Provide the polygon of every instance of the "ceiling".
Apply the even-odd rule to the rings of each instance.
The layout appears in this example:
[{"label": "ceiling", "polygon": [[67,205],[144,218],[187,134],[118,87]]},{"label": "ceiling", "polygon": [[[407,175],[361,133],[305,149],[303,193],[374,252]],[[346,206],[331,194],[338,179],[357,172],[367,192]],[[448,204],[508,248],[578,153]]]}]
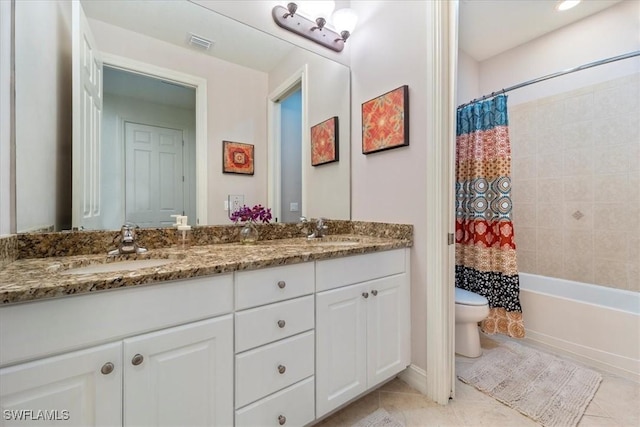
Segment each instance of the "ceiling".
[{"label": "ceiling", "polygon": [[459,48],[477,61],[481,61],[520,45],[614,5],[622,0],[584,0],[574,8],[560,13],[554,9],[559,0],[460,0],[459,7]]}]

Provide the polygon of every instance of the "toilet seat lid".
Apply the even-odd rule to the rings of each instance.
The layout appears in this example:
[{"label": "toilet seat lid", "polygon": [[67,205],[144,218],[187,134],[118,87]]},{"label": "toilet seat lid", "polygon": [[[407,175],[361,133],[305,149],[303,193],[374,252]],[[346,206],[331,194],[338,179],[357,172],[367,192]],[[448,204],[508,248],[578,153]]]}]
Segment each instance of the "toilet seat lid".
[{"label": "toilet seat lid", "polygon": [[477,306],[487,305],[488,301],[485,297],[475,293],[456,287],[455,290],[455,303],[464,305]]}]

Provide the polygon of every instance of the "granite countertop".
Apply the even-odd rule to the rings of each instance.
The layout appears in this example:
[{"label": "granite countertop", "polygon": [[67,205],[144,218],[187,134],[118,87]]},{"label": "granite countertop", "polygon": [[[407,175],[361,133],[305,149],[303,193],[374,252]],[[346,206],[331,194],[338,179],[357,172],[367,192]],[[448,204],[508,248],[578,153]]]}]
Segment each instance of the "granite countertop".
[{"label": "granite countertop", "polygon": [[[119,288],[129,287],[172,280],[189,278],[318,260],[350,255],[381,251],[412,246],[412,238],[375,237],[357,234],[340,234],[310,242],[305,238],[288,238],[260,241],[254,245],[245,245],[238,243],[227,243],[193,246],[184,251],[173,247],[150,249],[146,254],[110,257],[105,254],[95,254],[18,259],[4,266],[0,272],[0,304],[10,304]],[[145,267],[131,271],[120,271],[80,274],[69,274],[68,270],[78,267],[138,259],[166,259],[171,261],[161,266]]]}]

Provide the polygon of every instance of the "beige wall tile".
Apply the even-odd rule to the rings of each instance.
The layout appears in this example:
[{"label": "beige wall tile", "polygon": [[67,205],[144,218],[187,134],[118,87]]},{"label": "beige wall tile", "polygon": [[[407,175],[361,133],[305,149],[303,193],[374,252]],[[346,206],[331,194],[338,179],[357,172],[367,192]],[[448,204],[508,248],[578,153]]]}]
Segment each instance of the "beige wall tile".
[{"label": "beige wall tile", "polygon": [[520,227],[515,230],[515,242],[518,248],[522,250],[529,251],[535,251],[537,246],[536,245],[536,240],[537,232],[536,228],[532,227]]},{"label": "beige wall tile", "polygon": [[631,148],[630,144],[624,144],[622,145],[613,145],[608,147],[595,149],[595,164],[594,171],[596,174],[607,175],[612,174],[625,173],[629,171]]},{"label": "beige wall tile", "polygon": [[565,149],[590,148],[594,145],[594,126],[593,121],[589,120],[590,121],[583,121],[571,123],[567,123],[560,128],[563,139],[562,147]]},{"label": "beige wall tile", "polygon": [[516,245],[517,251],[517,260],[518,270],[521,272],[536,274],[537,272],[537,266],[536,251],[530,251],[522,250]]},{"label": "beige wall tile", "polygon": [[625,196],[623,200],[636,201],[640,200],[640,172],[631,172],[628,177],[629,178],[628,185],[628,192]]},{"label": "beige wall tile", "polygon": [[[593,204],[589,202],[565,202],[563,205],[563,224],[565,229],[592,230],[594,226],[594,217]],[[582,216],[578,218],[574,215],[578,215],[581,214]]]},{"label": "beige wall tile", "polygon": [[622,231],[600,230],[594,230],[594,247],[596,256],[602,259],[624,262],[628,259],[628,253],[629,248],[628,233]]},{"label": "beige wall tile", "polygon": [[[614,175],[596,175],[593,179],[594,201],[597,202],[614,202],[627,199],[630,195],[630,183],[628,178],[628,174],[616,174]],[[637,188],[636,192],[640,191],[640,188]]]},{"label": "beige wall tile", "polygon": [[582,122],[586,120],[591,120],[594,116],[594,94],[591,92],[582,94],[574,96],[568,96],[564,103],[564,123]]},{"label": "beige wall tile", "polygon": [[627,265],[625,262],[602,259],[596,257],[594,261],[594,284],[621,289],[628,289],[627,274]]},{"label": "beige wall tile", "polygon": [[568,176],[563,178],[564,201],[586,201],[591,202],[594,198],[594,178],[590,175],[585,176]]},{"label": "beige wall tile", "polygon": [[[636,172],[640,171],[640,142],[638,142],[629,144],[629,172]],[[639,122],[639,129],[640,127],[640,120]]]},{"label": "beige wall tile", "polygon": [[537,199],[536,180],[520,180],[512,182],[512,193],[511,193],[513,204],[520,203],[534,203]]},{"label": "beige wall tile", "polygon": [[537,221],[537,226],[550,229],[554,229],[558,231],[562,230],[563,226],[563,216],[559,210],[559,204],[544,203],[536,204],[537,215],[536,213]]},{"label": "beige wall tile", "polygon": [[630,216],[629,215],[629,205],[622,203],[595,203],[593,212],[594,220],[594,228],[600,230],[629,231]]},{"label": "beige wall tile", "polygon": [[536,155],[531,155],[512,159],[512,180],[518,180],[534,179],[537,177],[536,160]]},{"label": "beige wall tile", "polygon": [[594,172],[594,164],[597,163],[594,157],[594,152],[592,148],[582,148],[580,149],[568,149],[563,152],[563,175],[567,176],[586,175],[592,175]]},{"label": "beige wall tile", "polygon": [[563,197],[563,179],[558,177],[559,178],[537,179],[537,202],[546,204],[551,203],[559,205],[562,203]]}]

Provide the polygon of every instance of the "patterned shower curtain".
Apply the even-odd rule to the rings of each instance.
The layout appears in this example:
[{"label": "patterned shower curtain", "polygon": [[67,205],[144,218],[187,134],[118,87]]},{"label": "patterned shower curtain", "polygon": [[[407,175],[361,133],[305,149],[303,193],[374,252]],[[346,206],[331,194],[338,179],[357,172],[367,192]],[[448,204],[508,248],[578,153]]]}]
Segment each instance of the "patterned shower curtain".
[{"label": "patterned shower curtain", "polygon": [[519,338],[524,337],[524,331],[521,306],[519,300],[519,283],[513,225],[511,219],[512,206],[510,194],[511,190],[510,167],[511,153],[508,131],[507,96],[503,94],[495,97],[458,108],[457,113],[456,171],[456,286],[482,295],[488,299],[491,313],[481,324],[481,329],[488,334],[500,333]]}]

